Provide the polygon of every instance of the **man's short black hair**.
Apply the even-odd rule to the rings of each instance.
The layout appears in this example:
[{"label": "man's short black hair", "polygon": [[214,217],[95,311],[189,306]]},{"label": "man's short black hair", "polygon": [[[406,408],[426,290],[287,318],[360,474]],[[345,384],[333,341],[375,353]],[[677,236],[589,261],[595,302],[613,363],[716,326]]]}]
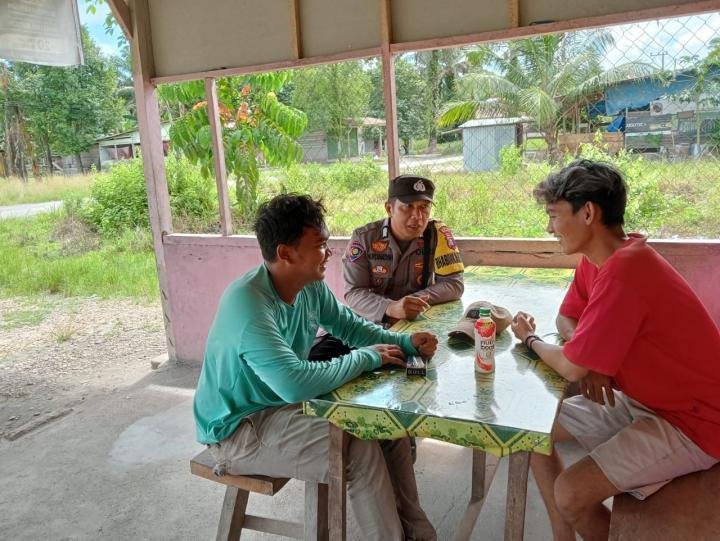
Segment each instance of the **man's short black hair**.
[{"label": "man's short black hair", "polygon": [[595,203],[602,209],[602,223],[608,227],[624,224],[624,216],[627,199],[627,186],[622,174],[617,168],[609,164],[585,159],[581,159],[573,162],[559,171],[551,174],[536,186],[533,192],[535,199],[541,204],[548,204],[563,200],[570,203],[575,214],[587,201]]},{"label": "man's short black hair", "polygon": [[291,193],[289,194],[281,194],[262,204],[257,211],[253,229],[256,234],[263,258],[269,262],[275,261],[277,248],[279,244],[294,245],[299,241],[303,234],[305,226],[320,229],[325,228],[324,216],[325,208],[320,200],[314,200],[310,196]]}]

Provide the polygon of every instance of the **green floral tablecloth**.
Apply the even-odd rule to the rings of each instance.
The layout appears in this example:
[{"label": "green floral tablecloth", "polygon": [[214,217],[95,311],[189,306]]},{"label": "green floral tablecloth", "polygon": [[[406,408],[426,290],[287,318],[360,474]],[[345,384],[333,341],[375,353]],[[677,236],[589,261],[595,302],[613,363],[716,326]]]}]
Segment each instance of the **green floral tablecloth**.
[{"label": "green floral tablecloth", "polygon": [[522,269],[491,267],[468,267],[465,274],[465,293],[462,300],[433,307],[416,321],[397,323],[392,330],[411,333],[422,330],[435,332],[439,338],[438,350],[429,364],[427,377],[407,376],[404,370],[383,368],[361,376],[330,393],[304,403],[304,412],[308,415],[324,417],[347,432],[363,439],[394,439],[410,435],[431,438],[469,447],[478,448],[499,457],[518,451],[530,451],[549,454],[552,448],[550,432],[560,402],[567,388],[567,382],[514,339],[509,329],[499,336],[496,343],[496,371],[490,375],[476,374],[473,362],[474,349],[471,343],[448,338],[447,333],[463,314],[463,307],[477,300],[484,300],[507,307],[513,314],[520,310],[531,312],[536,318],[539,333],[547,340],[555,340],[554,318],[572,274],[570,270]]}]

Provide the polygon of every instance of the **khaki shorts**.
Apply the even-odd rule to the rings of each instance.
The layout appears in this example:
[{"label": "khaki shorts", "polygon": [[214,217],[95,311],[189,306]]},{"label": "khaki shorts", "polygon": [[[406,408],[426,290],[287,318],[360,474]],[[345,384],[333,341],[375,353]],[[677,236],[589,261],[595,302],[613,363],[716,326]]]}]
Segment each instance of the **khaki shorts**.
[{"label": "khaki shorts", "polygon": [[557,421],[586,449],[608,479],[618,490],[629,493],[641,500],[654,493],[675,477],[710,468],[719,460],[707,454],[681,431],[651,410],[620,392],[615,391],[615,407],[600,405],[580,395],[568,398],[562,404]]}]

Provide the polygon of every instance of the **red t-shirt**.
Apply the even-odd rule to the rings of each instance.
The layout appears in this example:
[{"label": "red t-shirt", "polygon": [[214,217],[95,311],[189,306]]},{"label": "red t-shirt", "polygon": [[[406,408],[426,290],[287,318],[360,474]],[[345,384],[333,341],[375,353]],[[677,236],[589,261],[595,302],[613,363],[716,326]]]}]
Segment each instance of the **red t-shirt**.
[{"label": "red t-shirt", "polygon": [[630,239],[599,268],[583,257],[576,270],[574,279],[560,308],[560,314],[579,320],[572,339],[564,345],[564,354],[573,363],[614,378],[615,384],[621,391],[650,408],[682,431],[710,455],[720,459],[720,332],[706,309],[687,283],[671,265],[646,243],[646,238],[632,234]]}]

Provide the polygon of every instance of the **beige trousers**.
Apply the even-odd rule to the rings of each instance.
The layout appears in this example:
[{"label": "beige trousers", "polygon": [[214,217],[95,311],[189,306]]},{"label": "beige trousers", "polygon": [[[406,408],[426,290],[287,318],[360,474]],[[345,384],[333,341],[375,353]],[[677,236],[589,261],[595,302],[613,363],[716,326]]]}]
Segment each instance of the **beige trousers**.
[{"label": "beige trousers", "polygon": [[[348,499],[361,529],[363,539],[384,541],[409,539],[420,540],[436,540],[436,532],[420,506],[408,438],[380,441],[367,441],[351,438],[347,453],[347,483]],[[297,404],[276,408],[266,408],[247,417],[232,436],[210,447],[219,465],[223,465],[229,474],[248,474],[295,478],[301,480],[328,483],[329,425],[325,419],[306,416]]]}]

